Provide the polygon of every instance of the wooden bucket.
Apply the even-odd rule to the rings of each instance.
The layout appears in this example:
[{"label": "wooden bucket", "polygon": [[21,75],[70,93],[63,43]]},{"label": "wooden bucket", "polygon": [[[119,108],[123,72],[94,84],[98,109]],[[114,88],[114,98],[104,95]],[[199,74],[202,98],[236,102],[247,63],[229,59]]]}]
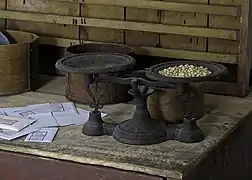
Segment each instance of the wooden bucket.
[{"label": "wooden bucket", "polygon": [[[130,100],[133,98],[128,93],[129,88],[130,90],[130,85],[125,85],[113,83],[99,83],[99,89],[97,94],[95,90],[95,86],[91,86],[91,89],[94,94],[96,98],[99,94],[103,94],[100,100],[100,103],[105,104],[111,104],[125,102]],[[124,45],[108,43],[86,43],[88,44],[74,45],[66,48],[65,53],[66,56],[74,54],[78,54],[96,52],[103,52],[118,53],[130,55],[133,55],[134,51],[131,47]],[[89,97],[84,89],[83,90],[84,84],[84,79],[82,75],[78,74],[74,74],[68,73],[66,76],[65,95],[67,99],[71,101],[76,102],[87,104],[89,103]]]},{"label": "wooden bucket", "polygon": [[4,33],[7,37],[9,36],[15,42],[8,45],[0,45],[0,95],[11,95],[23,93],[27,91],[33,90],[37,89],[39,85],[38,74],[38,36],[34,34],[26,32],[8,30]]},{"label": "wooden bucket", "polygon": [[[154,94],[150,95],[148,98],[147,103],[148,109],[152,118],[155,119],[162,120],[171,123],[175,124],[179,123],[183,120],[183,116],[185,112],[185,106],[182,105],[178,100],[178,95],[174,89],[157,89]],[[188,100],[186,104],[186,110],[187,108],[190,112],[194,112],[198,115],[198,119],[199,118],[203,117],[204,113],[204,92],[199,89],[192,87],[197,92],[197,96],[188,96]]]}]

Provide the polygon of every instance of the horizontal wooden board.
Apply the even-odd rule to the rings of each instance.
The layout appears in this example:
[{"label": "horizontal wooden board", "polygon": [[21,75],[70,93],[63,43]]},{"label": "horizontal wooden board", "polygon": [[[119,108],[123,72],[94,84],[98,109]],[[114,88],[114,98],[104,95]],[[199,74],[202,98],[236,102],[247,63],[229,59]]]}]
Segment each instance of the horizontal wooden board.
[{"label": "horizontal wooden board", "polygon": [[139,31],[134,31],[126,30],[125,33],[125,43],[129,45],[143,46],[147,46],[154,47],[159,46],[159,34],[155,33]]},{"label": "horizontal wooden board", "polygon": [[213,29],[204,28],[188,27],[176,26],[159,24],[149,23],[144,23],[124,21],[114,20],[101,19],[91,18],[85,18],[69,16],[51,15],[34,13],[7,11],[0,10],[0,16],[4,18],[18,20],[22,20],[39,22],[43,22],[59,24],[71,24],[88,27],[97,27],[108,28],[119,29],[130,30],[162,33],[193,36],[204,37],[211,37],[216,38],[236,40],[237,36],[236,31],[229,30]]},{"label": "horizontal wooden board", "polygon": [[[237,64],[237,55],[223,54],[214,53],[200,52],[182,50],[167,49],[150,47],[143,46],[134,47],[136,48],[136,53],[138,54],[156,56],[174,58],[182,59],[210,61],[217,62],[233,64]],[[49,45],[53,45],[57,46],[66,47],[72,44],[80,44],[84,42],[70,39],[66,39],[51,37],[40,37],[40,43],[42,44]],[[93,42],[83,41],[86,43],[91,43]]]},{"label": "horizontal wooden board", "polygon": [[146,55],[156,56],[173,58],[182,59],[194,60],[207,61],[211,61],[215,62],[233,64],[237,64],[237,57],[236,55],[224,54],[213,53],[201,52],[191,51],[181,50],[167,49],[159,48],[145,47],[141,47],[137,49],[137,53],[141,54]]},{"label": "horizontal wooden board", "polygon": [[80,39],[83,40],[98,41],[105,42],[122,43],[123,43],[124,37],[123,39],[124,35],[123,30],[112,29],[108,28],[103,28],[90,27],[86,28],[81,28],[81,30]]},{"label": "horizontal wooden board", "polygon": [[207,5],[208,1],[206,0],[170,0],[174,2],[166,2],[151,0],[145,1],[147,0],[140,0],[138,1],[132,0],[84,0],[86,1],[81,0],[57,0],[55,1],[67,2],[71,2],[89,4],[104,5],[119,6],[124,7],[141,8],[150,9],[161,10],[165,10],[183,12],[193,12],[210,14],[227,15],[234,16],[238,16],[239,12],[238,8],[234,7],[217,6],[211,5],[212,6]]},{"label": "horizontal wooden board", "polygon": [[[158,46],[159,42],[159,35],[160,34],[151,32],[137,31],[125,30],[125,43],[131,45],[138,45],[154,47]],[[126,8],[125,16],[125,20],[128,21],[141,22],[145,22],[154,23],[158,24],[160,20],[160,14],[158,10],[145,9],[133,8]],[[138,1],[140,1],[139,0],[135,0]]]},{"label": "horizontal wooden board", "polygon": [[198,51],[206,51],[206,38],[201,37],[183,36],[179,35],[175,35],[167,34],[169,35],[161,34],[160,37],[160,43],[162,48],[175,49],[187,50]]},{"label": "horizontal wooden board", "polygon": [[[206,39],[208,39],[204,37],[186,36],[182,35],[164,34],[160,34],[160,45],[162,48],[175,49],[187,50],[200,51],[206,51]],[[165,11],[161,11],[161,23],[164,24],[169,24],[182,26],[203,27],[207,27],[208,19],[206,14],[196,13],[186,13]]]},{"label": "horizontal wooden board", "polygon": [[[5,10],[6,4],[5,5],[5,0],[1,0],[3,1],[0,1],[0,10]],[[5,20],[4,19],[0,19],[0,28],[3,28],[4,30],[5,26]]]},{"label": "horizontal wooden board", "polygon": [[[36,13],[54,14],[61,15],[67,15],[78,16],[79,14],[79,4],[56,2],[57,1],[41,0],[8,0],[8,10],[19,11],[24,11]],[[69,38],[78,38],[79,34],[79,28],[71,25],[57,24],[54,23],[50,24],[42,22],[36,22],[18,21],[19,18],[18,18],[8,21],[8,29],[12,29],[33,32],[39,35],[44,35],[60,37]]]},{"label": "horizontal wooden board", "polygon": [[[123,30],[107,28],[91,27],[87,27],[81,26],[80,29],[80,38],[81,40],[100,41],[104,42],[123,43],[124,41],[124,34]],[[110,6],[92,5],[82,4],[81,7],[81,15],[82,17],[95,18],[105,19],[120,20],[124,20],[124,8],[120,7]]]},{"label": "horizontal wooden board", "polygon": [[215,15],[209,15],[209,27],[211,28],[224,29],[239,30],[241,28],[240,17],[223,16]]},{"label": "horizontal wooden board", "polygon": [[5,9],[5,4],[6,6],[5,1],[6,0],[2,0],[1,2],[0,0],[0,7],[2,10]]},{"label": "horizontal wooden board", "polygon": [[124,20],[124,8],[120,7],[109,6],[93,5],[82,4],[81,7],[81,15],[82,17],[95,18],[107,19],[116,20]]},{"label": "horizontal wooden board", "polygon": [[34,12],[36,13],[37,12],[49,14],[67,15],[74,16],[78,16],[79,12],[79,5],[77,4],[60,2],[48,0],[7,0],[8,4],[7,8],[9,9],[7,10],[21,11]]},{"label": "horizontal wooden board", "polygon": [[210,0],[210,4],[219,5],[226,5],[239,6],[245,1],[243,0]]},{"label": "horizontal wooden board", "polygon": [[73,27],[72,29],[71,26],[60,25],[41,23],[37,23],[24,21],[12,20],[8,20],[7,27],[8,29],[17,30],[35,33],[36,34],[44,36],[53,36],[61,38],[68,38],[79,39],[79,30]]},{"label": "horizontal wooden board", "polygon": [[169,2],[183,3],[187,3],[202,4],[208,4],[208,0],[169,0]]},{"label": "horizontal wooden board", "polygon": [[182,13],[167,11],[161,11],[161,23],[164,24],[176,25],[185,26],[202,27],[207,27],[207,23],[208,21],[207,16],[206,14],[196,13]]},{"label": "horizontal wooden board", "polygon": [[[159,23],[160,19],[160,15],[159,11],[155,10],[146,9],[130,8],[126,8],[125,16],[126,18],[125,20],[129,21],[140,22],[144,22]],[[137,1],[139,0],[135,0]]]},{"label": "horizontal wooden board", "polygon": [[209,38],[208,41],[208,52],[220,53],[233,54],[239,54],[239,41],[235,41],[219,39]]},{"label": "horizontal wooden board", "polygon": [[61,47],[66,47],[74,45],[81,44],[85,42],[86,43],[90,42],[89,41],[79,40],[74,39],[60,38],[54,37],[40,36],[39,41],[40,44],[47,45],[51,45]]}]

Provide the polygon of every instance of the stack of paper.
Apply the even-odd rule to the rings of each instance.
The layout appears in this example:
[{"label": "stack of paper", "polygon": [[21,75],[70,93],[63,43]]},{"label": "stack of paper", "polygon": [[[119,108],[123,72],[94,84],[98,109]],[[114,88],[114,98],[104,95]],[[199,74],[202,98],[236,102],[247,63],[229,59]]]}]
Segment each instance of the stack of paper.
[{"label": "stack of paper", "polygon": [[23,129],[34,122],[36,121],[33,119],[26,118],[14,117],[4,115],[0,115],[0,129],[6,129],[14,131],[19,131]]},{"label": "stack of paper", "polygon": [[[70,102],[71,103],[57,103],[53,104],[51,103],[39,104],[31,105],[23,107],[1,108],[0,111],[0,138],[7,140],[12,140],[23,136],[29,134],[24,141],[39,142],[51,142],[58,131],[58,127],[71,125],[75,125],[84,124],[88,119],[90,112],[82,109],[76,108],[74,104]],[[102,114],[102,117],[106,116],[106,114]]]}]

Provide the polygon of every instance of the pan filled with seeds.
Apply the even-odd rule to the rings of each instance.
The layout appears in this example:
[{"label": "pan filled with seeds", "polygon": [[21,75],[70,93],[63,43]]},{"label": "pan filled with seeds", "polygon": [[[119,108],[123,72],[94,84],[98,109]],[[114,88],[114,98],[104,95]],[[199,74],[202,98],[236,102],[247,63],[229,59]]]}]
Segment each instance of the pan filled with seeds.
[{"label": "pan filled with seeds", "polygon": [[212,73],[208,68],[201,66],[197,66],[186,64],[185,65],[181,65],[170,67],[167,68],[159,71],[159,75],[160,74],[164,76],[172,77],[177,78],[185,78],[198,77],[207,76],[211,74]]},{"label": "pan filled with seeds", "polygon": [[170,62],[167,62],[155,65],[149,68],[146,72],[146,76],[150,79],[158,81],[163,81],[167,82],[168,81],[171,83],[182,83],[199,82],[204,81],[213,80],[227,73],[227,71],[226,67],[220,64],[208,62],[194,61],[174,61]]}]

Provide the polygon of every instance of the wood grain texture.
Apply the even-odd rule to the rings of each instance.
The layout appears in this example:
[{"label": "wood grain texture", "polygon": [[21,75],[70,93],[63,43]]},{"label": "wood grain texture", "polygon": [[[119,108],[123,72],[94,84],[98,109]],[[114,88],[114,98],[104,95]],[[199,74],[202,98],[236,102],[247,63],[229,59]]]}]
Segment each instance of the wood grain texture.
[{"label": "wood grain texture", "polygon": [[250,68],[250,64],[251,58],[250,60],[251,54],[251,42],[248,40],[251,38],[252,32],[251,24],[252,12],[251,14],[252,7],[252,3],[249,1],[245,1],[242,5],[241,28],[239,33],[240,37],[239,38],[241,43],[240,44],[240,50],[238,68],[238,73],[237,75],[238,83],[240,86],[240,94],[244,96],[248,95],[249,90],[249,86]]},{"label": "wood grain texture", "polygon": [[38,69],[37,62],[38,60],[36,56],[32,51],[37,52],[37,42],[38,37],[34,34],[16,31],[7,31],[17,42],[17,44],[10,45],[1,45],[0,48],[0,95],[10,95],[23,93],[30,90],[34,88],[31,84],[31,81],[33,81],[33,78],[36,78],[38,74]]},{"label": "wood grain texture", "polygon": [[[74,0],[74,2],[83,4],[94,5],[113,6],[131,8],[138,8],[158,10],[166,10],[174,12],[185,12],[211,14],[223,15],[236,16],[239,14],[239,8],[237,7],[232,6],[212,5],[210,6],[206,4],[208,4],[208,0],[171,0],[166,2],[154,0],[137,0],[139,1],[131,0],[116,0],[118,1],[110,0],[84,0],[86,1],[80,0]],[[55,0],[53,1],[69,2],[73,2],[73,0]]]},{"label": "wood grain texture", "polygon": [[[0,150],[23,153],[61,160],[72,161],[78,163],[84,164],[105,166],[125,170],[165,177],[171,177],[179,179],[183,176],[186,170],[187,175],[203,159],[207,158],[209,152],[214,149],[234,131],[244,120],[251,111],[251,107],[252,103],[251,99],[211,95],[206,95],[205,98],[207,115],[199,121],[199,125],[204,131],[206,138],[203,142],[190,144],[182,143],[175,141],[169,141],[160,144],[149,146],[131,146],[119,143],[112,138],[107,136],[95,137],[89,137],[81,134],[81,130],[82,126],[69,126],[60,128],[53,142],[48,144],[34,143],[30,143],[24,142],[22,138],[12,141],[2,141],[0,145]],[[49,102],[55,103],[66,102],[65,96],[54,95],[43,93],[30,92],[22,95],[7,97],[1,97],[0,107],[17,106]],[[103,120],[109,122],[120,122],[125,119],[131,117],[134,106],[129,104],[118,104],[116,105],[107,106],[102,109],[110,115]],[[54,81],[51,85],[53,93],[57,93],[58,89],[64,88],[62,83],[59,87]],[[89,110],[87,106],[78,105],[76,106]],[[14,163],[17,167],[19,163]],[[41,165],[38,162],[37,166]],[[47,163],[48,167],[51,164]]]},{"label": "wood grain texture", "polygon": [[[170,49],[158,48],[143,46],[132,46],[136,49],[136,53],[142,55],[146,55],[162,57],[175,58],[183,59],[207,61],[218,62],[230,64],[237,64],[237,55],[223,54],[215,53],[203,52],[191,51],[175,49]],[[67,47],[70,45],[79,44],[83,42],[84,41],[80,41],[72,39],[68,39],[49,37],[40,37],[40,43],[46,45],[51,45],[63,47]],[[85,41],[85,43],[91,43],[94,41]]]},{"label": "wood grain texture", "polygon": [[183,35],[191,36],[208,37],[212,37],[217,38],[224,39],[237,40],[237,32],[233,30],[214,29],[206,28],[179,26],[150,23],[114,20],[105,19],[91,18],[86,18],[74,16],[46,15],[48,14],[36,13],[21,12],[13,11],[6,11],[0,10],[0,16],[10,19],[17,19],[26,21],[43,22],[59,24],[67,24],[71,25],[72,24],[80,26],[90,27],[107,28],[119,29],[150,32],[170,34]]},{"label": "wood grain texture", "polygon": [[[189,50],[198,51],[206,51],[206,38],[202,37],[188,36],[182,35],[164,34],[160,34],[160,44],[162,48],[177,49]],[[161,23],[163,24],[167,24],[183,26],[200,27],[207,27],[207,16],[206,14],[194,13],[185,13],[166,11],[161,11]],[[204,1],[200,1],[199,3],[204,3]]]},{"label": "wood grain texture", "polygon": [[240,21],[240,17],[236,16],[238,17],[225,16],[213,15],[209,15],[209,26],[210,28],[225,29],[239,30],[241,27]]},{"label": "wood grain texture", "polygon": [[33,0],[9,0],[8,11],[0,10],[0,16],[8,19],[9,28],[17,29],[28,31],[36,32],[46,38],[41,40],[44,44],[56,44],[64,47],[72,44],[76,44],[87,41],[126,43],[132,45],[137,48],[137,53],[147,55],[183,59],[211,61],[232,64],[238,64],[238,70],[237,79],[241,87],[248,87],[249,71],[245,67],[249,68],[248,60],[247,45],[243,44],[247,42],[248,24],[244,23],[248,18],[249,10],[245,11],[244,4],[249,3],[244,0],[158,0],[119,0],[115,1],[111,0],[74,0],[41,0],[37,1]]},{"label": "wood grain texture", "polygon": [[175,124],[173,123],[181,123],[183,119],[184,114],[186,113],[185,111],[195,112],[199,118],[203,116],[205,112],[203,108],[204,104],[204,95],[203,91],[199,92],[199,88],[193,92],[197,92],[197,96],[193,96],[187,95],[187,102],[182,104],[179,100],[178,102],[179,96],[175,89],[171,89],[165,88],[161,89],[160,87],[160,89],[156,89],[154,93],[148,97],[147,101],[147,105],[150,116],[154,119],[162,120],[168,122]]},{"label": "wood grain texture", "polygon": [[[208,42],[207,46],[208,48],[208,52],[226,53],[231,54],[239,54],[239,49],[240,41],[238,40],[228,40],[213,38],[208,38]],[[235,30],[239,31],[241,27],[240,19],[242,18],[238,17],[226,16],[214,15],[209,15],[209,28],[224,29]]]},{"label": "wood grain texture", "polygon": [[[150,176],[138,173],[122,171],[110,168],[88,165],[84,165],[76,163],[67,162],[34,156],[30,156],[22,154],[0,151],[0,164],[3,168],[0,171],[1,180],[33,180],[37,179],[56,180],[68,180],[72,179],[77,180],[81,180],[85,179],[90,180],[99,180],[103,179],[110,180],[146,180],[162,180],[163,178],[155,176]],[[15,173],[12,171],[15,170]]]},{"label": "wood grain texture", "polygon": [[[135,45],[142,45],[147,46],[154,47],[158,46],[159,42],[159,35],[160,34],[151,32],[137,31],[125,30],[125,42],[126,44]],[[158,24],[160,20],[160,14],[158,10],[145,9],[133,8],[126,8],[125,17],[127,18],[124,20],[128,21],[141,22],[147,22],[154,23]]]},{"label": "wood grain texture", "polygon": [[240,6],[241,6],[244,1],[245,0],[210,0],[210,4],[225,5]]},{"label": "wood grain texture", "polygon": [[208,52],[219,53],[231,54],[235,54],[237,55],[239,54],[239,50],[240,42],[238,41],[232,41],[220,39],[212,38],[208,38]]},{"label": "wood grain texture", "polygon": [[[123,30],[113,29],[109,28],[91,27],[80,27],[80,39],[82,40],[99,41],[104,42],[123,43],[124,39]],[[120,20],[124,20],[124,8],[120,7],[109,6],[95,5],[88,5],[85,4],[81,5],[81,17],[97,18],[104,19]]]},{"label": "wood grain texture", "polygon": [[[1,0],[0,3],[0,8],[1,10],[5,10],[6,6],[6,5],[5,1],[6,2],[5,0]],[[5,19],[0,19],[0,29],[4,29],[5,27]]]},{"label": "wood grain texture", "polygon": [[189,3],[202,4],[207,4],[208,2],[208,0],[167,0],[170,2],[174,2],[185,3]]},{"label": "wood grain texture", "polygon": [[[57,2],[53,1],[45,0],[8,0],[8,10],[20,11],[49,14],[66,15],[78,16],[79,14],[79,5],[77,4]],[[16,30],[27,31],[35,33],[39,35],[43,35],[59,37],[78,39],[79,35],[79,29],[80,28],[69,25],[59,24],[51,24],[40,22],[31,22],[15,20],[8,20],[8,29],[12,29]]]}]

